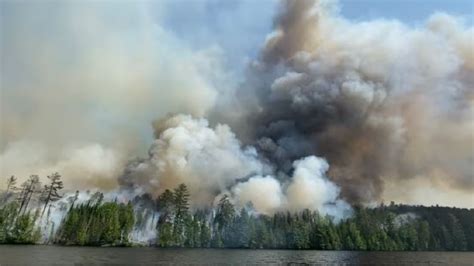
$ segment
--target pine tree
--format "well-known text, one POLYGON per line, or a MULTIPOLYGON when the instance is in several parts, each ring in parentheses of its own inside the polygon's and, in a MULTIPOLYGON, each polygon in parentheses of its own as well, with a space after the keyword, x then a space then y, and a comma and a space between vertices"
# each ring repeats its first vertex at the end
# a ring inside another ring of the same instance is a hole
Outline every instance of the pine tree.
POLYGON ((349 233, 352 240, 354 244, 354 249, 357 250, 366 250, 367 248, 366 243, 361 234, 361 233, 357 227, 357 225, 353 223, 349 223, 349 233))
POLYGON ((299 219, 298 218, 293 225, 292 231, 294 248, 299 249, 308 249, 310 246, 310 241, 309 236, 310 234, 309 229, 309 225, 304 222, 303 220, 299 219))
POLYGON ((27 213, 19 215, 16 219, 13 227, 9 233, 7 237, 9 242, 17 244, 32 244, 38 241, 40 237, 40 233, 38 229, 35 229, 35 221, 28 211, 27 213))
POLYGON ((161 224, 167 222, 171 222, 172 219, 174 215, 174 201, 175 201, 173 192, 167 189, 158 197, 157 202, 157 209, 160 214, 159 221, 158 223, 161 224))
POLYGON ((167 189, 158 197, 157 202, 157 209, 160 213, 160 214, 157 226, 158 226, 158 245, 161 247, 168 247, 173 245, 173 226, 172 221, 174 214, 174 206, 175 198, 173 192, 167 189))
POLYGON ((216 212, 215 221, 216 225, 217 224, 219 232, 220 231, 224 230, 223 229, 231 224, 235 216, 235 210, 227 195, 224 195, 219 202, 216 212))
POLYGON ((130 201, 127 205, 125 205, 121 204, 119 208, 119 213, 120 235, 120 244, 124 244, 128 243, 128 236, 129 232, 133 229, 133 226, 135 222, 134 215, 133 207, 130 201))
POLYGON ((248 248, 249 241, 249 237, 248 233, 249 229, 249 222, 250 218, 249 215, 245 209, 246 208, 242 208, 240 214, 236 220, 235 227, 235 244, 237 247, 244 248, 248 248))
POLYGON ((419 243, 418 248, 420 250, 428 250, 430 241, 430 230, 428 222, 424 221, 419 221, 418 224, 418 239, 419 243))
POLYGON ((44 207, 41 215, 42 217, 47 207, 50 202, 53 202, 58 200, 63 197, 57 193, 57 192, 63 188, 63 182, 60 180, 61 176, 60 174, 56 172, 51 175, 46 177, 50 180, 50 184, 44 186, 44 190, 41 199, 44 203, 44 207))
POLYGON ((200 227, 200 246, 202 247, 206 247, 206 248, 210 246, 211 238, 211 231, 208 225, 205 221, 202 221, 200 227))
POLYGON ((11 231, 15 221, 19 207, 17 202, 10 202, 5 205, 1 208, 0 209, 0 244, 3 243, 8 243, 8 237, 11 231))
POLYGON ((187 188, 185 184, 180 184, 174 191, 174 203, 175 213, 173 229, 173 235, 174 241, 176 246, 181 247, 184 245, 185 235, 184 237, 186 220, 188 215, 189 203, 188 204, 189 198, 189 193, 187 188))
POLYGON ((19 214, 23 209, 23 213, 26 213, 26 211, 31 200, 34 194, 38 193, 39 191, 40 184, 39 177, 38 175, 31 175, 29 179, 22 184, 22 191, 20 195, 19 202, 20 200, 20 208, 18 211, 19 214))
POLYGON ((158 234, 159 238, 158 245, 161 247, 168 247, 172 246, 174 242, 173 239, 173 227, 172 223, 168 222, 163 222, 165 223, 160 224, 158 230, 158 234))
POLYGON ((448 224, 450 233, 452 237, 452 250, 461 251, 467 250, 466 249, 466 238, 462 227, 458 220, 453 214, 449 214, 448 219, 448 224))
POLYGON ((189 207, 189 196, 190 196, 186 185, 184 184, 180 184, 174 191, 174 202, 176 213, 176 217, 182 219, 187 215, 189 207))

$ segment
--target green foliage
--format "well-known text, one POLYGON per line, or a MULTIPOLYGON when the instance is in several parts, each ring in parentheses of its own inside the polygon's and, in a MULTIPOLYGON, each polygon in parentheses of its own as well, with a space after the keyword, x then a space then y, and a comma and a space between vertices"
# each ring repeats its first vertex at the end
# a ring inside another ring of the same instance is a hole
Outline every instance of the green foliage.
POLYGON ((132 205, 113 202, 102 203, 103 195, 96 195, 85 204, 74 206, 70 208, 59 229, 57 235, 56 243, 68 245, 91 245, 95 246, 108 245, 125 245, 129 244, 129 240, 128 236, 133 228, 135 220, 132 205))
POLYGON ((27 212, 23 214, 19 214, 19 204, 15 202, 11 202, 3 206, 0 210, 0 243, 13 244, 33 244, 39 241, 41 234, 38 228, 35 227, 35 216, 27 212))
POLYGON ((180 247, 184 247, 186 238, 187 237, 186 232, 192 230, 186 226, 191 223, 187 222, 190 219, 188 211, 189 205, 188 200, 189 202, 189 193, 187 188, 184 184, 180 184, 174 191, 174 205, 175 215, 174 219, 173 230, 174 246, 180 247))
POLYGON ((7 236, 7 242, 17 244, 33 244, 38 241, 40 237, 40 233, 39 229, 35 229, 35 222, 31 215, 27 212, 26 214, 22 214, 17 217, 13 227, 7 236))
POLYGON ((18 205, 16 202, 12 202, 0 208, 0 243, 7 243, 7 239, 9 234, 12 229, 13 225, 14 225, 18 207, 18 205))
POLYGON ((217 229, 221 231, 225 228, 231 225, 235 216, 235 210, 232 204, 231 204, 227 195, 225 195, 220 201, 216 211, 216 215, 214 220, 217 225, 217 229))
POLYGON ((158 228, 158 240, 159 238, 158 245, 161 247, 169 247, 173 246, 174 242, 173 239, 173 227, 172 223, 166 222, 161 224, 160 224, 158 228))
MULTIPOLYGON (((350 218, 336 222, 330 217, 324 217, 313 211, 306 210, 296 213, 277 213, 272 216, 254 214, 251 204, 237 211, 227 196, 222 197, 215 209, 189 211, 189 191, 183 183, 175 189, 164 191, 155 202, 150 196, 142 196, 142 202, 152 203, 142 208, 154 211, 156 206, 159 216, 156 226, 157 245, 161 247, 218 248, 269 248, 292 249, 349 250, 395 250, 408 251, 431 250, 474 250, 474 210, 454 208, 398 205, 382 206, 375 208, 354 207, 354 213, 350 218)), ((103 202, 103 194, 95 193, 88 202, 76 205, 76 197, 70 201, 71 205, 51 242, 67 245, 130 245, 129 236, 134 227, 139 228, 146 226, 150 212, 135 212, 132 203, 103 202)), ((32 176, 24 185, 18 201, 3 202, 0 208, 0 243, 15 243, 19 244, 36 243, 41 236, 35 222, 44 210, 43 205, 33 213, 27 207, 39 183, 37 176, 32 176)), ((9 181, 13 187, 15 179, 9 181)))
POLYGON ((208 225, 205 221, 201 221, 200 224, 200 237, 199 235, 200 243, 200 247, 208 247, 210 246, 211 238, 211 231, 208 225))
POLYGON ((158 245, 161 247, 195 247, 200 246, 200 241, 195 240, 199 238, 200 228, 199 223, 195 217, 191 216, 188 210, 189 208, 189 193, 186 185, 180 184, 174 191, 166 190, 157 200, 158 211, 160 212, 160 217, 158 221, 158 245))
MULTIPOLYGON (((176 221, 158 224, 158 228, 161 246, 209 247, 220 248, 279 248, 302 249, 345 250, 403 250, 407 251, 430 250, 472 250, 472 238, 465 232, 473 232, 472 224, 465 221, 473 218, 474 214, 473 210, 435 207, 417 207, 401 205, 381 206, 377 208, 367 208, 355 207, 353 217, 335 223, 331 217, 321 217, 318 213, 307 210, 297 213, 276 213, 271 217, 264 215, 252 215, 243 207, 238 214, 228 197, 223 197, 216 208, 215 213, 199 211, 192 215, 187 213, 182 232, 184 243, 174 232, 172 228, 177 225, 176 221)), ((176 214, 172 214, 171 220, 176 219, 176 214)))

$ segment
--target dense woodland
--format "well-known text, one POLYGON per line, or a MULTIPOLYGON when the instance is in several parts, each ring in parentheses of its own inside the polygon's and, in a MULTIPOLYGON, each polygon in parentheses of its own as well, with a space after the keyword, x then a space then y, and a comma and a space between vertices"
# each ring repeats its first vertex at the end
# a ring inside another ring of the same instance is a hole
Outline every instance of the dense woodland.
POLYGON ((316 212, 307 210, 298 213, 282 212, 270 216, 253 213, 251 204, 239 210, 234 207, 228 197, 223 197, 214 209, 190 211, 189 206, 189 192, 184 183, 172 191, 167 190, 154 200, 148 195, 139 196, 127 203, 105 202, 101 193, 95 193, 87 202, 77 203, 77 195, 71 198, 65 214, 57 228, 52 228, 50 232, 41 232, 38 224, 42 217, 51 215, 50 204, 61 197, 58 192, 62 187, 58 173, 48 177, 49 183, 40 190, 38 176, 33 176, 18 189, 13 189, 16 181, 13 177, 8 180, 7 190, 2 193, 0 212, 0 244, 21 244, 50 243, 66 245, 120 246, 135 244, 129 239, 133 230, 141 230, 152 212, 153 227, 156 231, 156 241, 148 244, 155 244, 160 247, 221 248, 317 249, 326 250, 421 250, 474 251, 474 209, 465 209, 434 206, 430 207, 401 205, 381 205, 375 208, 354 207, 354 213, 350 218, 335 222, 332 217, 322 216, 316 212), (40 203, 38 208, 27 208, 32 200, 40 203), (42 233, 50 234, 46 242, 41 240, 42 233))

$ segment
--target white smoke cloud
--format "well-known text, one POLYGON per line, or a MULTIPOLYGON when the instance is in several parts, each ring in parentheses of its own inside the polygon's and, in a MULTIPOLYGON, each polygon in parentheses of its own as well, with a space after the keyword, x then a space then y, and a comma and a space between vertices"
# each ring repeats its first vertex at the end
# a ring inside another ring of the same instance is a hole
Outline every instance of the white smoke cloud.
POLYGON ((325 176, 329 166, 325 159, 314 156, 310 156, 293 162, 294 171, 291 177, 283 182, 279 181, 274 176, 256 176, 243 183, 239 183, 233 187, 231 191, 238 206, 243 207, 250 201, 257 212, 267 214, 272 214, 279 211, 284 211, 288 210, 296 212, 302 211, 306 209, 317 211, 323 215, 329 215, 339 219, 350 216, 353 211, 349 204, 340 198, 340 189, 325 176))
POLYGON ((195 207, 210 205, 216 195, 235 183, 240 178, 244 178, 251 175, 262 173, 269 167, 260 162, 255 149, 251 147, 243 147, 227 125, 218 125, 214 128, 209 127, 208 121, 204 119, 195 119, 188 115, 178 115, 158 122, 155 125, 157 138, 152 145, 149 151, 149 157, 145 160, 129 166, 119 181, 125 185, 144 187, 149 192, 156 195, 166 189, 172 189, 182 182, 189 187, 192 201, 195 207))
POLYGON ((301 211, 305 209, 317 210, 323 214, 323 215, 328 214, 339 218, 350 215, 351 211, 351 207, 347 203, 339 198, 340 188, 328 179, 325 175, 329 167, 328 163, 324 159, 313 156, 310 156, 294 162, 294 167, 295 169, 289 186, 287 190, 289 208, 293 210, 301 211))
POLYGON ((265 214, 272 214, 281 210, 284 205, 286 200, 282 190, 280 182, 271 176, 254 176, 245 182, 239 183, 232 188, 232 193, 234 197, 234 200, 238 207, 244 207, 246 204, 251 203, 257 212, 265 214))

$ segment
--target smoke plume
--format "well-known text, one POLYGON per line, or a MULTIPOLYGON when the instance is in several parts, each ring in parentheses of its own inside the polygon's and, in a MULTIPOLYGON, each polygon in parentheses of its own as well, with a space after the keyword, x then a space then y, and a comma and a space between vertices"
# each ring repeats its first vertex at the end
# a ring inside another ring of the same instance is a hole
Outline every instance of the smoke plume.
POLYGON ((154 124, 156 139, 149 150, 149 159, 140 159, 130 162, 124 173, 119 180, 123 186, 135 189, 144 189, 155 196, 167 189, 172 189, 183 183, 189 187, 192 201, 195 206, 206 206, 213 202, 214 197, 222 191, 231 186, 239 179, 263 172, 268 167, 257 158, 256 150, 252 147, 243 147, 227 125, 218 125, 214 128, 210 128, 206 119, 194 119, 188 115, 179 115, 158 121, 154 124))
POLYGON ((339 198, 339 188, 324 176, 329 164, 323 159, 312 156, 294 162, 294 172, 292 177, 277 176, 274 168, 267 164, 265 160, 261 158, 254 147, 243 147, 234 134, 227 125, 218 125, 214 128, 210 127, 207 120, 193 118, 188 115, 177 115, 155 122, 154 126, 156 139, 150 148, 148 158, 135 160, 129 163, 119 181, 123 188, 138 193, 148 193, 156 196, 160 194, 166 189, 172 189, 183 183, 188 186, 191 197, 191 207, 196 208, 210 207, 223 194, 229 194, 238 207, 245 207, 250 202, 258 213, 269 214, 285 210, 300 211, 306 209, 317 210, 324 214, 328 214, 337 218, 341 218, 350 214, 350 206, 339 198))
POLYGON ((242 86, 240 103, 236 105, 242 116, 234 126, 247 142, 252 144, 281 171, 289 173, 294 160, 311 155, 315 155, 326 158, 330 165, 328 175, 340 187, 344 198, 353 203, 366 203, 381 200, 384 194, 384 183, 392 183, 398 192, 405 190, 404 181, 416 178, 438 180, 439 187, 469 191, 474 189, 473 83, 474 58, 472 46, 473 27, 467 28, 456 18, 440 13, 432 15, 423 27, 411 28, 397 21, 377 20, 366 22, 353 22, 340 17, 334 2, 300 1, 284 1, 275 22, 275 31, 268 36, 259 58, 250 65, 247 82, 242 86))

